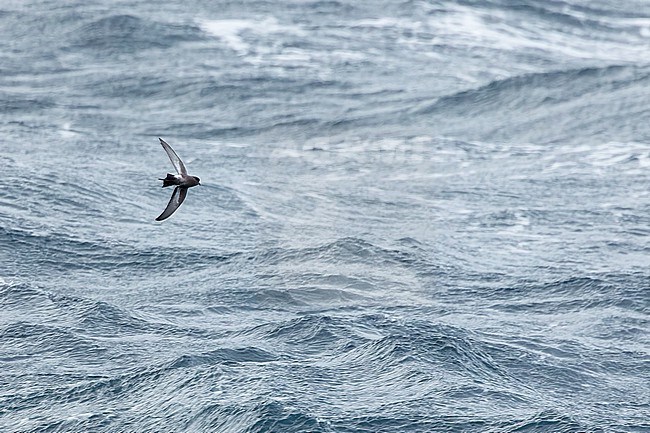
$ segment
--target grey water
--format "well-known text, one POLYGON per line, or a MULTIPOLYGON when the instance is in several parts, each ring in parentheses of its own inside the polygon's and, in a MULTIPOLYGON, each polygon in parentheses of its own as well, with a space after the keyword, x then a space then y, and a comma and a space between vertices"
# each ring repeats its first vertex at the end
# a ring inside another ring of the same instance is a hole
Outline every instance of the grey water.
POLYGON ((0 9, 0 432, 650 432, 650 2, 613 0, 263 1, 3 1, 0 9), (157 179, 174 170, 157 140, 167 139, 202 183, 168 221, 155 222, 172 193, 157 179))

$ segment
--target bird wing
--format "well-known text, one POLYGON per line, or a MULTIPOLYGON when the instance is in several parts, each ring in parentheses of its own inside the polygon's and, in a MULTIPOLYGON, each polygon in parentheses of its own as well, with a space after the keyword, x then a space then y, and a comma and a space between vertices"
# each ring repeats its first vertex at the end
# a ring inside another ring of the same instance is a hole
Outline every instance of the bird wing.
POLYGON ((174 190, 167 206, 163 212, 156 218, 156 221, 160 221, 164 220, 173 214, 183 202, 187 196, 187 192, 188 188, 179 186, 174 189, 174 190))
POLYGON ((170 145, 161 138, 159 138, 161 144, 171 161, 176 170, 180 174, 187 174, 186 168, 184 164, 180 158, 175 152, 170 145))

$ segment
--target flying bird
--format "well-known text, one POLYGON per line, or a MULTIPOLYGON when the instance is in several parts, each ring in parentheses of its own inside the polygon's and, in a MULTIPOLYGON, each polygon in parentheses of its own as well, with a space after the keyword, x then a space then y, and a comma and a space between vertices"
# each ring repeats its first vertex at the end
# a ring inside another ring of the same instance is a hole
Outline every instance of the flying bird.
POLYGON ((161 138, 159 138, 161 144, 171 161, 178 174, 175 175, 170 173, 167 174, 166 178, 158 179, 163 181, 162 188, 174 185, 176 186, 172 194, 170 201, 165 209, 156 219, 156 221, 161 221, 171 216, 180 206, 186 198, 188 189, 194 186, 201 185, 199 177, 188 175, 186 168, 183 162, 170 145, 161 138))

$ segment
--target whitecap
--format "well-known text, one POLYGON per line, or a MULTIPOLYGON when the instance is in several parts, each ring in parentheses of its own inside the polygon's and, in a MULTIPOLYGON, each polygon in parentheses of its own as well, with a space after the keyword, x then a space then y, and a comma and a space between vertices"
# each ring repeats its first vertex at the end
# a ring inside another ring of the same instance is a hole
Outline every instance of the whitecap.
POLYGON ((279 33, 286 34, 296 34, 300 35, 304 34, 303 30, 298 26, 280 24, 275 17, 269 17, 259 20, 246 19, 202 20, 198 21, 199 26, 202 30, 210 35, 218 38, 224 42, 227 46, 242 56, 252 51, 251 43, 245 40, 242 34, 245 32, 249 32, 257 37, 261 37, 279 33))

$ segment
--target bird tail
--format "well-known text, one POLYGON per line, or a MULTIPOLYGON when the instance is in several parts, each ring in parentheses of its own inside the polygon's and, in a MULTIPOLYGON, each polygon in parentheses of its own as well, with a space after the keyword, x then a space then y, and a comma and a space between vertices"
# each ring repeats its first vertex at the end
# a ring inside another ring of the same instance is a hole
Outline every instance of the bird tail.
POLYGON ((163 181, 163 186, 162 184, 163 189, 165 187, 177 185, 177 181, 175 176, 172 174, 168 173, 166 177, 167 178, 164 178, 158 179, 163 181))

